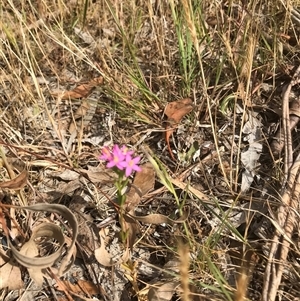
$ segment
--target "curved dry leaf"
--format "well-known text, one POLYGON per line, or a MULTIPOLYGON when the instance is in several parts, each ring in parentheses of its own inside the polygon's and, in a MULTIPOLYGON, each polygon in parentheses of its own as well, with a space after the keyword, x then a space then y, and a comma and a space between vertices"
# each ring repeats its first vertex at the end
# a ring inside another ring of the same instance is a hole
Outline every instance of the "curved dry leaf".
POLYGON ((27 268, 30 277, 35 283, 36 287, 41 288, 43 285, 44 278, 44 274, 42 270, 43 269, 37 268, 27 268))
POLYGON ((187 184, 182 181, 178 179, 176 179, 170 178, 170 180, 174 185, 188 193, 190 193, 198 198, 203 201, 210 202, 210 198, 207 195, 196 189, 189 184, 187 184))
POLYGON ((170 301, 172 298, 174 294, 176 287, 180 284, 177 282, 168 282, 159 286, 159 288, 157 284, 152 285, 154 286, 150 288, 148 294, 148 300, 151 301, 170 301))
POLYGON ((150 214, 146 216, 137 216, 128 214, 132 219, 137 220, 144 223, 149 224, 161 224, 165 223, 171 225, 172 225, 185 222, 188 219, 189 215, 189 209, 187 206, 187 210, 183 212, 182 216, 176 220, 174 220, 162 214, 150 214))
POLYGON ((11 290, 15 290, 20 289, 24 287, 24 284, 21 278, 21 273, 20 268, 13 263, 13 260, 11 260, 0 267, 0 289, 1 289, 6 287, 11 290))
POLYGON ((127 233, 127 240, 129 248, 132 250, 136 237, 136 236, 139 231, 139 226, 135 219, 129 216, 134 213, 135 207, 139 204, 142 197, 144 195, 152 189, 153 189, 155 181, 155 171, 151 163, 147 162, 141 166, 141 171, 136 174, 133 182, 129 191, 126 195, 126 209, 127 215, 119 215, 119 221, 122 227, 122 231, 127 233))
POLYGON ((100 243, 100 247, 96 249, 95 250, 95 257, 100 264, 106 267, 110 267, 110 266, 114 265, 114 262, 112 260, 112 258, 108 251, 107 251, 105 247, 106 243, 106 231, 104 228, 99 231, 100 243))
POLYGON ((97 285, 90 281, 89 281, 78 279, 74 284, 67 280, 61 281, 62 282, 57 282, 57 289, 61 291, 65 291, 67 289, 70 293, 77 294, 79 294, 78 295, 83 293, 87 295, 96 295, 100 293, 99 288, 97 285))
POLYGON ((87 114, 90 108, 90 105, 87 100, 83 100, 80 106, 76 111, 74 115, 74 120, 70 123, 69 130, 70 134, 71 134, 76 131, 77 126, 76 125, 76 120, 81 119, 79 118, 84 118, 87 114))
POLYGON ((186 114, 190 113, 193 109, 193 103, 191 99, 189 98, 185 98, 180 100, 172 102, 167 104, 165 109, 164 114, 168 117, 166 129, 165 138, 169 152, 173 160, 175 160, 170 144, 170 138, 173 133, 175 128, 177 125, 186 114))
POLYGON ((153 189, 155 182, 155 171, 151 163, 148 162, 139 167, 141 167, 141 171, 137 173, 136 174, 133 182, 129 191, 126 195, 126 203, 127 207, 126 210, 129 211, 134 210, 134 208, 138 205, 140 201, 142 196, 144 195, 152 189, 153 189))
POLYGON ((64 237, 60 227, 54 224, 50 223, 44 223, 34 228, 31 236, 29 240, 22 247, 20 251, 17 250, 11 245, 12 252, 16 260, 22 265, 28 268, 37 268, 42 269, 50 267, 60 258, 63 248, 64 242, 64 237), (35 257, 39 255, 37 246, 35 240, 40 237, 47 237, 52 238, 58 241, 59 247, 55 252, 50 255, 41 257, 35 257))
MULTIPOLYGON (((123 232, 125 232, 127 236, 127 240, 129 248, 132 250, 133 248, 134 243, 136 239, 137 234, 140 232, 139 224, 137 223, 135 219, 134 219, 128 215, 122 215, 124 216, 120 216, 119 221, 123 232)), ((133 211, 132 211, 128 213, 130 214, 132 212, 133 214, 133 211)))
POLYGON ((0 187, 2 188, 6 188, 10 189, 17 190, 21 189, 26 185, 28 176, 27 170, 24 169, 19 175, 12 179, 11 180, 0 183, 0 187))
MULTIPOLYGON (((30 269, 36 279, 40 284, 41 279, 42 269, 53 266, 56 261, 61 258, 62 250, 65 243, 64 236, 60 227, 51 223, 43 223, 33 229, 33 232, 28 242, 24 244, 20 251, 16 249, 8 237, 8 242, 14 258, 16 259, 18 263, 30 269), (58 241, 59 248, 55 252, 50 255, 41 257, 34 257, 38 254, 34 240, 39 237, 49 237, 58 241)), ((67 272, 71 265, 70 262, 73 254, 78 233, 78 224, 76 218, 70 210, 65 206, 57 204, 43 204, 45 203, 22 207, 23 210, 36 211, 48 211, 62 215, 69 223, 72 229, 72 240, 66 256, 62 259, 60 268, 57 274, 59 277, 66 272, 67 272)))
POLYGON ((62 94, 58 92, 52 93, 50 94, 53 96, 60 96, 62 100, 73 98, 71 99, 76 99, 86 97, 90 94, 95 87, 103 83, 103 77, 101 76, 93 79, 89 82, 78 86, 72 90, 68 91, 64 91, 62 94))
POLYGON ((116 173, 111 170, 104 170, 98 167, 88 166, 88 170, 83 169, 79 169, 79 172, 82 174, 86 175, 92 183, 96 184, 97 183, 113 183, 117 178, 116 173))

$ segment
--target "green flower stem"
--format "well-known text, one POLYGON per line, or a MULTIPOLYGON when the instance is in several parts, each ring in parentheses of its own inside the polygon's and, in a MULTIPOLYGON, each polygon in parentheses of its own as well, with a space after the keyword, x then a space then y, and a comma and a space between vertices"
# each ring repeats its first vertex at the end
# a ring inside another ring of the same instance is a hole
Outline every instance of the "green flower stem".
POLYGON ((126 199, 126 194, 123 193, 124 188, 128 185, 128 178, 125 178, 124 180, 124 172, 119 170, 116 170, 117 175, 118 173, 118 178, 116 182, 115 181, 115 186, 117 190, 117 194, 118 204, 122 207, 124 206, 126 199))

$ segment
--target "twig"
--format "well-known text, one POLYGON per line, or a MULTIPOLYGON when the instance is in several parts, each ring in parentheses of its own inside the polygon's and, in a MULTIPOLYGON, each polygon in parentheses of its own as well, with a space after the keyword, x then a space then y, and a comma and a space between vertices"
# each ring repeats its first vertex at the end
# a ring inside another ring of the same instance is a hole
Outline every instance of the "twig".
POLYGON ((299 82, 298 76, 300 72, 300 64, 294 74, 293 79, 287 86, 283 95, 282 105, 283 111, 283 127, 285 144, 284 145, 285 149, 284 170, 284 179, 282 188, 284 189, 284 187, 288 178, 289 171, 293 163, 293 152, 292 145, 291 130, 290 125, 289 104, 289 97, 292 87, 299 82))
POLYGON ((300 65, 296 71, 292 80, 287 87, 283 96, 283 124, 285 147, 284 173, 282 197, 282 204, 278 210, 278 224, 272 241, 268 261, 266 266, 263 293, 263 301, 274 301, 276 297, 277 291, 281 281, 282 275, 289 250, 292 235, 296 222, 296 210, 298 206, 298 200, 300 193, 299 187, 300 185, 300 174, 298 174, 300 166, 300 153, 297 157, 293 165, 293 154, 289 116, 289 95, 292 87, 299 82, 298 76, 300 72, 300 65))
POLYGON ((295 185, 291 185, 282 196, 282 200, 283 204, 279 207, 278 214, 278 226, 273 238, 268 261, 265 272, 265 277, 263 293, 263 301, 274 301, 276 296, 277 291, 280 284, 285 262, 287 258, 292 235, 296 222, 296 209, 298 205, 298 198, 300 194, 299 188, 300 184, 300 175, 297 176, 300 166, 300 154, 299 154, 291 170, 288 184, 295 183, 295 185), (298 180, 295 181, 296 175, 298 180))
MULTIPOLYGON (((1 145, 0 148, 0 156, 2 159, 5 167, 11 179, 15 178, 16 175, 11 167, 11 165, 9 164, 4 151, 1 145)), ((19 198, 20 204, 20 205, 25 206, 29 205, 28 204, 27 200, 24 195, 23 191, 20 189, 21 190, 16 190, 16 192, 19 198)))

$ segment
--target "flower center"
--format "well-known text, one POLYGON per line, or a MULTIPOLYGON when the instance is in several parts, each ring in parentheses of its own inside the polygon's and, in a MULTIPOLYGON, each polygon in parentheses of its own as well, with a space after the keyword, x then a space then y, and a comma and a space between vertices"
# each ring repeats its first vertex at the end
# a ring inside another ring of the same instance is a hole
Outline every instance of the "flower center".
POLYGON ((130 167, 134 166, 134 163, 131 159, 128 163, 128 164, 130 167))

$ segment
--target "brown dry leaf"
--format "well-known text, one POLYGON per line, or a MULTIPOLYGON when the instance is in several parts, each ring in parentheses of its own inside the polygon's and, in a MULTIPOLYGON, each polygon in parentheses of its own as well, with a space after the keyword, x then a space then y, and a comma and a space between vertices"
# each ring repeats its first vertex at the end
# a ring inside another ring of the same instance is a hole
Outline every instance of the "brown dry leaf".
POLYGON ((27 269, 30 277, 35 283, 36 287, 41 288, 43 285, 44 279, 44 275, 45 275, 43 271, 39 268, 29 268, 27 269))
POLYGON ((126 233, 127 237, 127 244, 131 251, 133 250, 133 247, 136 237, 140 230, 139 227, 139 225, 136 220, 132 216, 126 215, 120 215, 119 220, 119 221, 121 225, 122 231, 126 233))
POLYGON ((0 187, 3 188, 7 188, 15 190, 17 190, 21 189, 25 186, 27 182, 28 174, 26 170, 24 169, 19 175, 12 179, 11 180, 0 183, 0 187))
POLYGON ((136 174, 134 180, 128 193, 126 199, 127 211, 135 210, 133 209, 139 204, 141 197, 151 190, 154 186, 155 180, 155 171, 151 163, 146 163, 141 166, 141 171, 137 173, 136 174))
POLYGON ((30 240, 29 240, 21 247, 20 252, 21 254, 32 258, 37 256, 39 255, 39 251, 35 242, 36 241, 30 240))
POLYGON ((4 232, 7 237, 9 236, 9 232, 7 227, 6 220, 4 216, 2 208, 0 208, 0 225, 1 225, 4 232))
POLYGON ((155 180, 155 171, 151 163, 146 163, 141 166, 142 170, 136 174, 134 180, 128 193, 126 199, 126 212, 129 213, 124 216, 120 215, 119 221, 122 226, 122 230, 127 233, 127 240, 129 248, 132 250, 136 237, 137 233, 139 233, 139 226, 134 216, 134 211, 136 206, 140 203, 141 197, 151 190, 154 186, 155 180))
POLYGON ((2 266, 1 265, 0 272, 0 289, 7 287, 8 287, 9 290, 15 290, 20 289, 24 287, 24 284, 21 278, 21 272, 19 267, 15 265, 13 260, 11 258, 11 260, 2 266))
POLYGON ((63 100, 72 98, 73 99, 83 98, 86 97, 92 92, 93 88, 103 83, 103 77, 101 76, 93 79, 89 82, 78 86, 74 89, 69 91, 64 91, 62 94, 58 92, 52 93, 51 92, 52 96, 57 96, 61 95, 61 99, 63 100))
POLYGON ((80 279, 74 284, 66 280, 57 283, 57 289, 61 291, 65 291, 66 288, 68 291, 78 295, 83 293, 89 296, 92 295, 96 295, 100 293, 99 290, 98 286, 93 283, 89 281, 81 280, 80 279))
POLYGON ((174 220, 162 214, 150 214, 146 216, 141 216, 129 215, 133 220, 137 220, 144 223, 149 224, 161 224, 165 223, 171 225, 177 224, 185 222, 188 218, 190 213, 189 210, 188 206, 187 209, 187 210, 183 212, 182 216, 176 220, 174 220))
POLYGON ((171 300, 176 288, 179 284, 180 283, 174 282, 166 282, 168 283, 160 284, 154 284, 154 286, 149 289, 148 296, 148 300, 151 301, 169 301, 171 300))
POLYGON ((193 103, 191 99, 189 98, 185 98, 180 100, 172 102, 167 104, 165 109, 164 114, 168 117, 166 129, 165 138, 168 148, 170 154, 173 160, 175 160, 175 158, 172 152, 170 145, 170 138, 173 133, 175 128, 177 125, 186 114, 190 113, 193 109, 193 103))
POLYGON ((99 249, 95 249, 95 257, 98 262, 102 265, 108 267, 128 261, 130 255, 129 248, 126 248, 121 258, 117 261, 113 261, 113 258, 105 248, 106 244, 106 238, 108 230, 103 228, 99 232, 100 241, 101 245, 99 249))
MULTIPOLYGON (((23 255, 32 258, 36 257, 39 255, 39 251, 36 244, 33 240, 30 240, 27 242, 21 247, 20 252, 23 255)), ((37 267, 33 267, 27 269, 31 279, 34 281, 37 287, 42 287, 44 279, 44 275, 41 268, 37 267)))
POLYGON ((95 257, 98 262, 102 265, 106 267, 109 267, 113 265, 114 264, 112 260, 112 258, 108 251, 107 251, 105 247, 106 243, 106 239, 107 233, 105 233, 109 230, 103 228, 99 231, 100 243, 100 247, 96 249, 95 250, 95 257))
POLYGON ((75 181, 73 180, 78 180, 78 179, 80 176, 79 172, 75 171, 76 170, 66 169, 61 168, 55 171, 51 171, 46 174, 54 178, 58 178, 66 182, 75 181))
POLYGON ((201 200, 203 201, 210 202, 210 198, 205 194, 198 190, 194 188, 190 185, 185 183, 179 179, 175 179, 171 178, 170 179, 172 183, 173 184, 183 190, 196 196, 201 200))
POLYGON ((83 100, 79 108, 76 111, 74 115, 74 120, 70 123, 69 130, 70 134, 74 133, 75 132, 77 127, 75 121, 81 118, 82 118, 87 115, 87 113, 90 108, 90 104, 85 100, 83 100))
POLYGON ((98 183, 113 183, 117 178, 116 173, 114 172, 110 169, 104 170, 98 167, 88 166, 88 170, 82 169, 79 170, 79 172, 87 176, 91 182, 95 184, 98 183))

